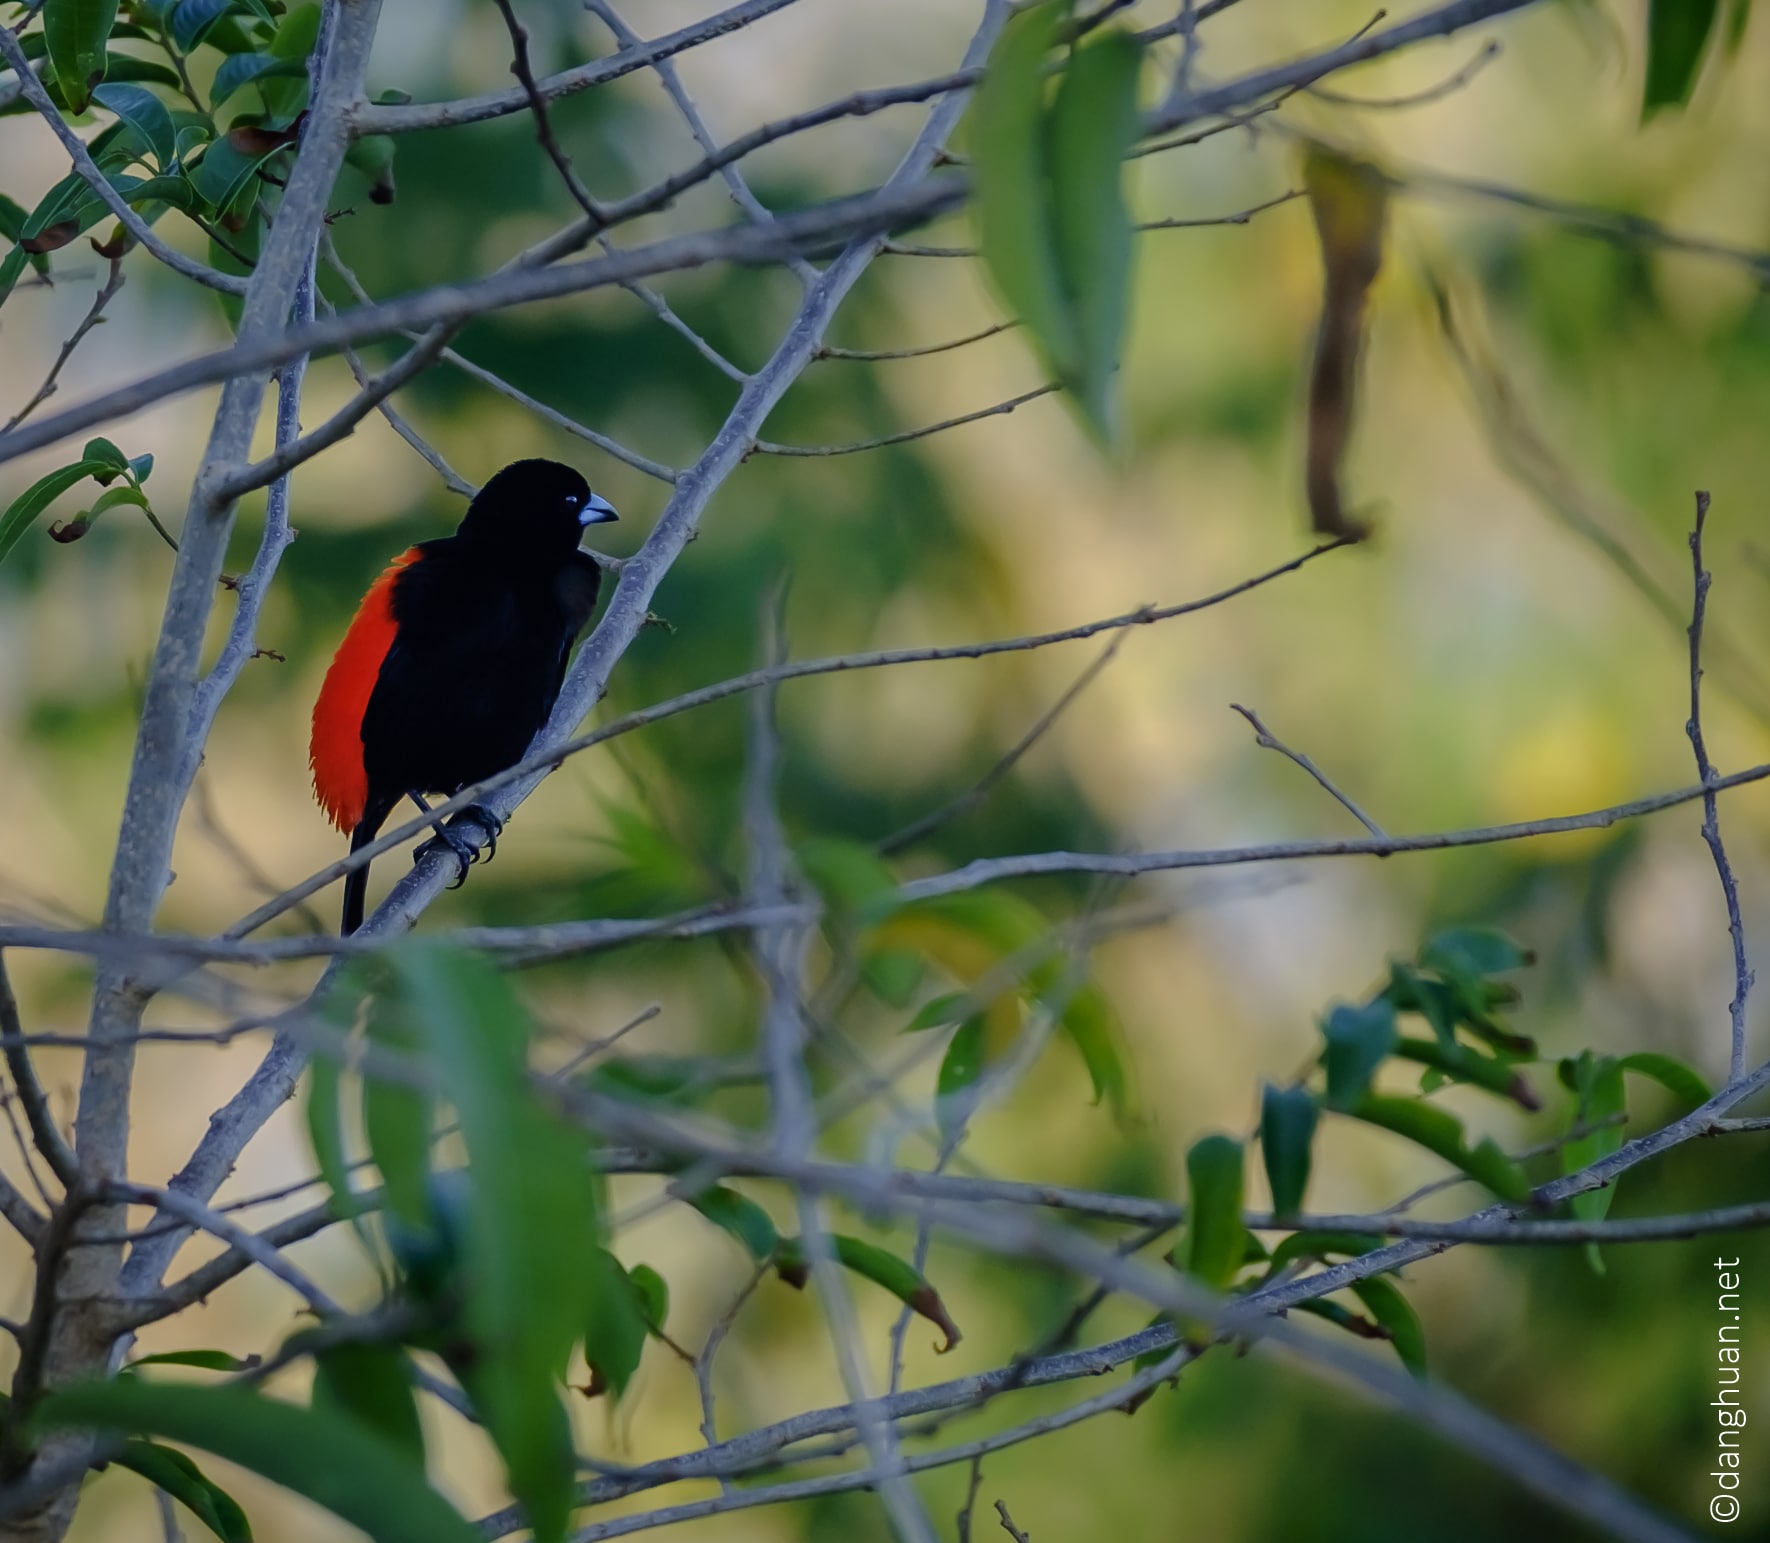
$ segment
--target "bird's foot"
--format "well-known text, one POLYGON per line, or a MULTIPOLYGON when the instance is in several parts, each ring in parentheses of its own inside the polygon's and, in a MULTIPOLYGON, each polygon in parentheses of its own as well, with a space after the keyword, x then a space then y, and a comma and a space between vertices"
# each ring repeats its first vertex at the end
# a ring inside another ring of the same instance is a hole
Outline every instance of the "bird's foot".
POLYGON ((458 874, 449 889, 459 888, 464 884, 470 865, 483 860, 489 861, 495 854, 496 845, 504 823, 484 805, 474 804, 463 809, 437 831, 436 835, 416 848, 413 855, 415 863, 440 850, 446 850, 455 858, 458 865, 458 874), (478 826, 486 838, 483 847, 477 847, 466 838, 459 827, 466 824, 478 826))

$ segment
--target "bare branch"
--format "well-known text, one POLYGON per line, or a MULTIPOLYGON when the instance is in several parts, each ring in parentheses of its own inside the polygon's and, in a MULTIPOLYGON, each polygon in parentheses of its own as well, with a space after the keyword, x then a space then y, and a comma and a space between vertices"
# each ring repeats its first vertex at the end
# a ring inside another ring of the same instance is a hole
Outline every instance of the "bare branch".
POLYGON ((1376 838, 1383 839, 1386 833, 1373 821, 1318 768, 1309 757, 1295 751, 1274 736, 1253 710, 1239 704, 1231 703, 1231 708, 1247 720, 1256 732, 1256 742, 1260 747, 1273 750, 1281 754, 1305 771, 1376 838))
MULTIPOLYGON (((1702 836, 1711 854, 1723 892, 1734 959, 1736 988, 1729 1010, 1731 1022, 1730 1081, 1738 1080, 1744 1072, 1746 1033, 1745 1008, 1755 977, 1747 957, 1737 884, 1720 832, 1717 797, 1712 790, 1704 794, 1702 836)), ((1695 494, 1695 521, 1688 542, 1692 560, 1694 583, 1693 611, 1688 629, 1690 712, 1685 728, 1694 752, 1699 779, 1707 788, 1717 781, 1717 774, 1707 755, 1701 724, 1702 641, 1711 576, 1703 566, 1702 537, 1711 498, 1704 490, 1695 494)))

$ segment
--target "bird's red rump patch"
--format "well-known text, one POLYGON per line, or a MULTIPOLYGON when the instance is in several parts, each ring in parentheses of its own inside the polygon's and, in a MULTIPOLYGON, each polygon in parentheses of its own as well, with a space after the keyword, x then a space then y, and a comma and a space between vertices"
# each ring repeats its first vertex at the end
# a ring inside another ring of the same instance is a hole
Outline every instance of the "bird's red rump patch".
POLYGON ((383 662, 396 634, 391 595, 401 569, 419 560, 421 553, 412 547, 395 559, 367 591, 328 669, 314 708, 309 756, 316 796, 332 823, 346 835, 360 822, 368 793, 362 736, 363 718, 383 662))

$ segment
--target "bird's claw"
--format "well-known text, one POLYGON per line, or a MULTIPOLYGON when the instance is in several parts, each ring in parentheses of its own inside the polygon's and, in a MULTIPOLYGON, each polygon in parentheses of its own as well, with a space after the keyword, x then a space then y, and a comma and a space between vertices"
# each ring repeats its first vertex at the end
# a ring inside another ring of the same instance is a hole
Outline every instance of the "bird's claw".
POLYGON ((469 867, 482 860, 489 861, 494 855, 504 822, 483 805, 475 804, 466 807, 438 830, 436 835, 416 848, 413 855, 415 864, 440 849, 447 850, 455 859, 458 866, 457 878, 448 886, 452 891, 465 883, 469 867), (462 823, 473 823, 481 829, 486 838, 484 847, 475 847, 455 828, 462 823))

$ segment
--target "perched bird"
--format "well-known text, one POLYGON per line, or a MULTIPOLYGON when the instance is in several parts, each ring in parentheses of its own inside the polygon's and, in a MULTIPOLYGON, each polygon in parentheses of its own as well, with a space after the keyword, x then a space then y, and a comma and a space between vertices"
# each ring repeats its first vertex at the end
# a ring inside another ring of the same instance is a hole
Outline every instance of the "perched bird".
MULTIPOLYGON (((425 810, 425 793, 451 795, 520 761, 551 711, 561 688, 571 646, 594 610, 601 574, 596 560, 578 547, 586 527, 618 518, 572 467, 532 458, 505 466, 474 497, 454 536, 419 543, 396 558, 366 593, 327 672, 313 713, 310 759, 317 801, 356 851, 374 839, 395 806, 407 796, 425 810)), ((362 922, 368 869, 366 863, 345 879, 342 932, 349 936, 362 922)), ((438 835, 464 864, 470 847, 446 830, 438 835)), ((477 805, 473 811, 495 844, 499 822, 477 805)))

